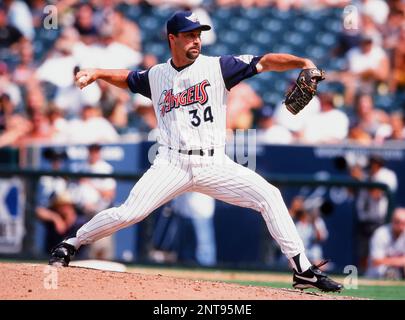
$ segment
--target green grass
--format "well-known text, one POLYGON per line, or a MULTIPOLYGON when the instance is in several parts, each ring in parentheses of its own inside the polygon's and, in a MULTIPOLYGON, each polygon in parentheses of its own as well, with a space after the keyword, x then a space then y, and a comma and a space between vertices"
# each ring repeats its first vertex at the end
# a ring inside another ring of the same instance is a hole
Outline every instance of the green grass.
MULTIPOLYGON (((371 299, 386 300, 405 300, 405 286, 371 285, 359 285, 357 289, 345 289, 340 293, 329 293, 335 295, 341 295, 348 296, 371 299)), ((285 288, 292 289, 292 286, 286 283, 282 282, 270 282, 248 281, 244 281, 232 280, 223 282, 236 283, 244 285, 261 286, 266 286, 274 288, 285 288)), ((308 291, 312 291, 317 292, 315 289, 313 290, 305 290, 308 291)))

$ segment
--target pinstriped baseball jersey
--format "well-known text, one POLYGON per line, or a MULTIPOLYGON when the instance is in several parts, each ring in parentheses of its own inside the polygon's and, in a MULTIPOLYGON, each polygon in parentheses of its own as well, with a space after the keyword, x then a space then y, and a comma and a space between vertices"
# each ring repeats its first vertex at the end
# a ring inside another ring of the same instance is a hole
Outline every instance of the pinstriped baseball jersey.
POLYGON ((225 146, 226 130, 226 100, 228 92, 231 88, 242 80, 257 74, 256 63, 261 58, 248 55, 236 57, 230 56, 212 57, 200 55, 193 63, 181 69, 177 69, 169 59, 166 63, 157 65, 146 71, 135 71, 130 73, 127 80, 130 89, 134 92, 140 93, 152 99, 160 133, 159 142, 164 145, 179 149, 189 150, 194 149, 209 149, 215 147, 221 147, 225 146))
POLYGON ((283 200, 280 191, 255 172, 231 160, 224 152, 226 124, 226 107, 225 103, 227 92, 242 80, 257 74, 256 64, 261 57, 247 56, 232 56, 210 57, 200 55, 193 63, 180 69, 175 67, 170 60, 166 63, 155 66, 148 70, 130 72, 126 81, 131 91, 144 95, 152 99, 160 132, 160 143, 159 152, 152 165, 135 185, 124 204, 100 212, 77 232, 77 238, 80 245, 90 243, 107 236, 118 230, 142 220, 157 208, 185 192, 199 192, 228 203, 253 209, 261 213, 271 234, 279 244, 282 252, 289 258, 302 257, 305 249, 283 200), (186 150, 216 148, 214 153, 204 152, 197 155, 180 152, 172 149, 186 150))

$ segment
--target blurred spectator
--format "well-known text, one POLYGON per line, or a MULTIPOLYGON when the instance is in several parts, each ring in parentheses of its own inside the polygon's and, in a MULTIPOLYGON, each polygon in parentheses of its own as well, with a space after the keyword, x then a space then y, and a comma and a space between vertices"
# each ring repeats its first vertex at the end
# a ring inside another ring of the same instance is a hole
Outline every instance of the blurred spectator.
POLYGON ((123 44, 136 51, 140 53, 142 48, 141 39, 141 33, 139 28, 137 24, 133 21, 128 20, 123 13, 115 9, 109 13, 107 17, 105 17, 106 21, 104 21, 108 26, 111 30, 112 36, 116 42, 123 44))
MULTIPOLYGON (((341 57, 346 56, 347 52, 353 48, 358 47, 360 43, 361 39, 361 32, 359 28, 343 28, 338 37, 337 46, 332 50, 331 55, 341 57)), ((328 79, 326 80, 330 80, 330 75, 328 75, 328 79)))
POLYGON ((272 143, 279 144, 277 143, 283 144, 287 144, 291 143, 294 139, 292 134, 289 130, 282 126, 274 122, 273 113, 274 113, 272 108, 268 106, 263 106, 259 111, 258 129, 257 136, 257 141, 261 143, 274 144, 272 143))
POLYGON ((315 10, 327 7, 343 7, 351 2, 348 0, 302 0, 298 1, 286 0, 217 0, 216 3, 220 6, 226 6, 224 7, 233 6, 241 6, 246 8, 253 7, 265 7, 272 6, 282 11, 286 11, 294 9, 313 9, 315 10))
MULTIPOLYGON (((76 232, 86 221, 79 213, 75 207, 70 193, 68 189, 68 182, 64 177, 56 176, 42 176, 39 181, 39 191, 38 204, 36 208, 36 216, 45 223, 46 231, 45 251, 49 252, 51 248, 67 237, 74 235, 76 232)), ((61 171, 64 167, 64 163, 67 158, 65 150, 58 148, 45 148, 43 151, 43 157, 50 165, 50 170, 55 171, 61 171)))
POLYGON ((389 123, 384 125, 378 130, 376 134, 376 138, 377 142, 382 143, 387 140, 405 140, 405 135, 404 116, 402 112, 398 111, 399 112, 394 112, 389 115, 389 123))
POLYGON ((53 49, 49 54, 46 59, 38 68, 36 72, 37 80, 49 82, 58 87, 62 88, 71 86, 74 83, 72 75, 75 67, 78 63, 77 58, 72 53, 77 51, 77 45, 79 42, 79 38, 76 30, 72 28, 65 28, 59 37, 56 41, 53 49))
POLYGON ((298 138, 300 133, 304 128, 308 120, 317 114, 321 112, 320 100, 318 96, 314 96, 307 106, 297 115, 293 115, 292 113, 288 111, 283 102, 277 105, 273 118, 274 116, 275 123, 280 125, 286 128, 292 132, 294 136, 298 138))
POLYGON ((79 3, 75 12, 75 21, 74 26, 79 33, 82 41, 86 44, 93 44, 96 40, 98 35, 98 31, 95 24, 94 19, 94 11, 92 6, 88 3, 79 3))
POLYGON ((103 116, 108 119, 118 132, 125 130, 128 124, 128 110, 130 106, 131 97, 128 91, 122 90, 120 88, 109 86, 108 83, 101 81, 99 84, 101 91, 101 97, 99 105, 101 106, 103 116))
POLYGON ((152 54, 144 54, 140 67, 144 70, 148 69, 157 64, 158 64, 158 60, 156 56, 152 54))
POLYGON ((389 74, 389 63, 387 55, 381 47, 373 43, 373 38, 368 35, 364 35, 361 40, 360 47, 351 49, 347 54, 347 58, 348 68, 347 73, 342 74, 342 79, 345 86, 345 104, 349 106, 353 105, 355 96, 358 92, 363 93, 372 94, 375 90, 377 83, 387 81, 389 74))
POLYGON ((323 252, 321 243, 327 240, 328 236, 328 231, 324 221, 317 210, 307 203, 303 197, 298 196, 293 199, 290 208, 290 213, 295 223, 298 232, 304 244, 308 258, 313 264, 319 264, 323 259, 323 252))
POLYGON ((29 112, 35 110, 41 111, 45 111, 47 103, 45 94, 44 92, 44 88, 37 82, 34 81, 30 83, 25 87, 26 92, 25 99, 25 108, 27 112, 29 112))
MULTIPOLYGON (((115 198, 116 181, 112 178, 81 178, 79 182, 79 190, 82 192, 75 194, 75 199, 77 196, 80 201, 78 201, 86 214, 92 215, 110 206, 115 198)), ((88 151, 88 157, 86 162, 76 164, 71 168, 75 171, 90 173, 104 173, 109 174, 113 172, 113 167, 107 162, 103 160, 101 151, 103 146, 95 143, 89 145, 87 149, 88 151)))
MULTIPOLYGON (((74 188, 73 195, 74 201, 86 216, 90 218, 99 212, 109 207, 111 207, 115 198, 116 186, 116 181, 112 178, 80 178, 78 185, 74 188)), ((102 159, 101 149, 103 148, 98 144, 92 144, 88 146, 88 158, 86 162, 81 163, 74 167, 75 171, 90 173, 104 173, 109 174, 113 172, 113 167, 107 162, 102 159)), ((98 241, 90 246, 89 251, 89 257, 94 259, 111 260, 114 258, 114 243, 113 236, 109 236, 98 241)))
POLYGON ((372 278, 399 279, 405 279, 405 208, 397 208, 392 216, 391 223, 380 227, 373 233, 370 243, 370 247, 369 266, 365 275, 372 278))
POLYGON ((242 82, 237 85, 233 87, 228 96, 227 101, 227 128, 234 129, 247 129, 252 127, 253 121, 253 116, 252 109, 256 109, 262 106, 263 102, 260 96, 253 90, 249 84, 242 82))
MULTIPOLYGON (((357 231, 357 242, 358 246, 357 250, 360 269, 364 271, 367 264, 367 259, 369 251, 369 240, 374 231, 385 222, 388 208, 388 200, 383 191, 379 189, 369 189, 371 190, 361 189, 357 196, 356 205, 358 222, 357 231)), ((378 156, 374 155, 369 158, 368 172, 364 172, 361 167, 357 165, 351 168, 351 176, 357 180, 383 183, 387 185, 391 192, 396 192, 398 184, 397 177, 394 171, 384 167, 384 160, 378 156)))
POLYGON ((378 25, 382 25, 386 23, 389 13, 389 7, 386 1, 382 0, 361 0, 361 2, 360 11, 365 14, 371 17, 374 23, 378 25))
POLYGON ((380 28, 373 19, 373 16, 367 13, 364 13, 360 15, 361 20, 360 18, 361 27, 360 25, 361 34, 360 41, 359 45, 361 45, 361 41, 365 38, 369 38, 371 39, 374 46, 382 48, 383 44, 383 40, 380 28))
POLYGON ((6 49, 4 48, 10 49, 14 52, 18 52, 18 45, 22 42, 24 38, 21 32, 17 28, 10 24, 7 14, 7 10, 4 4, 0 3, 0 49, 6 49))
POLYGON ((37 66, 34 60, 34 53, 32 43, 28 41, 24 41, 21 46, 20 59, 19 63, 14 70, 12 76, 13 81, 17 84, 21 86, 28 85, 31 81, 35 81, 34 76, 37 66))
MULTIPOLYGON (((405 91, 405 23, 402 21, 402 27, 399 34, 397 41, 395 44, 393 52, 393 74, 390 78, 390 88, 391 92, 396 92, 400 90, 405 91)), ((403 18, 404 14, 402 14, 403 18)), ((404 17, 403 19, 404 22, 404 17)))
POLYGON ((404 114, 401 112, 395 112, 391 114, 390 119, 391 130, 390 134, 384 139, 391 140, 405 140, 405 121, 404 114))
POLYGON ((81 111, 81 119, 73 119, 69 121, 65 131, 60 135, 61 142, 74 143, 83 143, 87 144, 94 143, 102 143, 117 142, 119 139, 119 135, 110 122, 102 116, 100 108, 95 106, 85 105, 81 111))
POLYGON ((153 129, 157 127, 157 122, 155 113, 153 105, 151 100, 139 94, 135 94, 133 98, 133 110, 129 114, 129 127, 137 129, 137 131, 148 133, 153 129))
MULTIPOLYGON (((39 188, 40 192, 39 201, 38 201, 40 206, 45 207, 49 206, 49 203, 53 195, 58 194, 62 194, 68 191, 68 184, 67 180, 63 177, 59 176, 42 176, 39 181, 39 188)), ((55 171, 60 171, 64 169, 64 164, 68 157, 66 152, 64 149, 48 147, 43 149, 42 155, 44 159, 48 162, 50 166, 50 170, 55 171)))
POLYGON ((184 217, 187 217, 191 219, 194 228, 196 239, 196 248, 195 255, 198 263, 203 266, 213 266, 217 263, 216 252, 216 245, 214 223, 215 203, 215 199, 204 194, 193 192, 185 193, 181 195, 173 200, 173 207, 174 211, 184 217))
POLYGON ((178 196, 163 208, 161 216, 157 220, 153 236, 155 249, 150 252, 150 257, 157 262, 180 262, 183 258, 181 252, 184 246, 181 242, 182 236, 179 231, 183 222, 190 220, 193 226, 196 240, 195 259, 200 266, 213 266, 217 263, 215 231, 214 227, 215 199, 204 194, 196 192, 187 192, 178 196))
POLYGON ((393 51, 397 46, 401 44, 399 40, 400 33, 404 19, 404 12, 400 10, 391 10, 388 17, 386 24, 380 27, 383 40, 383 46, 384 48, 390 56, 391 60, 393 56, 393 51))
POLYGON ((59 109, 56 105, 52 104, 51 103, 48 107, 47 114, 49 121, 53 131, 53 142, 59 142, 64 139, 63 138, 64 132, 66 132, 68 124, 68 122, 65 118, 62 110, 59 109))
POLYGON ((35 34, 33 24, 33 18, 29 7, 26 2, 18 0, 3 0, 5 5, 8 9, 8 15, 10 24, 17 28, 24 36, 27 39, 32 40, 35 34))
POLYGON ((7 94, 2 94, 0 97, 0 148, 14 144, 20 138, 28 133, 30 129, 30 124, 28 120, 22 115, 16 112, 13 104, 10 98, 7 94))
POLYGON ((0 95, 5 94, 8 96, 12 103, 14 107, 16 107, 20 105, 22 101, 22 97, 20 88, 14 83, 12 82, 9 71, 7 66, 4 62, 0 61, 0 95))
POLYGON ((382 130, 389 122, 389 118, 387 114, 383 111, 375 108, 374 103, 372 96, 368 95, 360 95, 357 100, 356 107, 356 120, 358 123, 358 127, 368 134, 372 140, 378 142, 378 132, 382 130))
POLYGON ((359 121, 356 120, 356 121, 351 124, 349 128, 349 132, 348 137, 351 142, 357 143, 363 145, 370 145, 373 143, 373 139, 369 133, 364 130, 359 121))
POLYGON ((36 208, 36 214, 39 219, 44 222, 46 228, 45 247, 46 252, 50 252, 52 248, 65 239, 74 236, 79 228, 86 222, 85 217, 79 215, 76 210, 70 194, 67 192, 53 194, 48 207, 43 207, 41 206, 36 208))
POLYGON ((34 28, 38 28, 42 27, 42 24, 44 16, 44 8, 48 5, 48 1, 46 0, 30 0, 29 3, 32 16, 33 26, 34 28))
POLYGON ((336 143, 341 142, 348 136, 349 120, 345 113, 335 108, 333 100, 333 93, 323 93, 319 94, 321 109, 320 113, 312 115, 308 118, 304 126, 301 136, 302 141, 310 143, 336 143))
POLYGON ((32 109, 29 113, 29 118, 30 122, 29 131, 23 136, 19 138, 16 142, 18 145, 22 146, 34 143, 44 143, 51 142, 53 138, 53 130, 48 118, 44 111, 32 109))
MULTIPOLYGON (((69 86, 67 86, 58 88, 54 99, 55 104, 61 109, 68 118, 79 117, 81 112, 81 108, 85 105, 96 105, 99 103, 101 96, 101 91, 97 83, 95 82, 83 89, 76 86, 74 80, 69 86)), ((76 74, 80 69, 77 65, 73 70, 72 75, 72 79, 74 79, 76 74)))
POLYGON ((141 63, 142 59, 142 53, 135 50, 126 44, 119 42, 115 37, 114 32, 114 28, 108 25, 103 25, 100 30, 100 40, 97 46, 93 46, 92 50, 95 57, 97 57, 98 64, 100 68, 123 69, 133 68, 137 66, 141 63))

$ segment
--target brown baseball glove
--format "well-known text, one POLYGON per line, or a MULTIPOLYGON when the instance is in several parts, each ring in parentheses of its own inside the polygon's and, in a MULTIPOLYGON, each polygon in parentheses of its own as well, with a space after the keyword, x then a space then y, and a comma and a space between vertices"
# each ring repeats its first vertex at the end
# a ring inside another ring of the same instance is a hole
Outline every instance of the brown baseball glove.
POLYGON ((296 81, 292 87, 288 90, 285 96, 285 103, 286 107, 291 113, 295 115, 299 113, 310 101, 317 92, 317 86, 319 82, 325 79, 325 71, 315 68, 308 68, 301 71, 296 81))

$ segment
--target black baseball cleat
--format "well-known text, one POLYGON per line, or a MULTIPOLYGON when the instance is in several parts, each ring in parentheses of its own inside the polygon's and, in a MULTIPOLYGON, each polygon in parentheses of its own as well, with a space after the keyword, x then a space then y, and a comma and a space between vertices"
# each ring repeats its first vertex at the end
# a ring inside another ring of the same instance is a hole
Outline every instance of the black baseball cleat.
POLYGON ((51 250, 51 257, 49 261, 49 265, 56 266, 61 266, 66 267, 68 266, 71 259, 71 257, 75 255, 77 251, 75 247, 65 242, 61 242, 51 250))
POLYGON ((324 292, 340 292, 343 288, 343 286, 329 278, 326 274, 318 268, 327 263, 329 261, 324 261, 319 264, 311 266, 306 272, 299 273, 294 270, 293 279, 293 287, 296 289, 302 289, 300 290, 311 288, 315 288, 320 290, 324 292))

